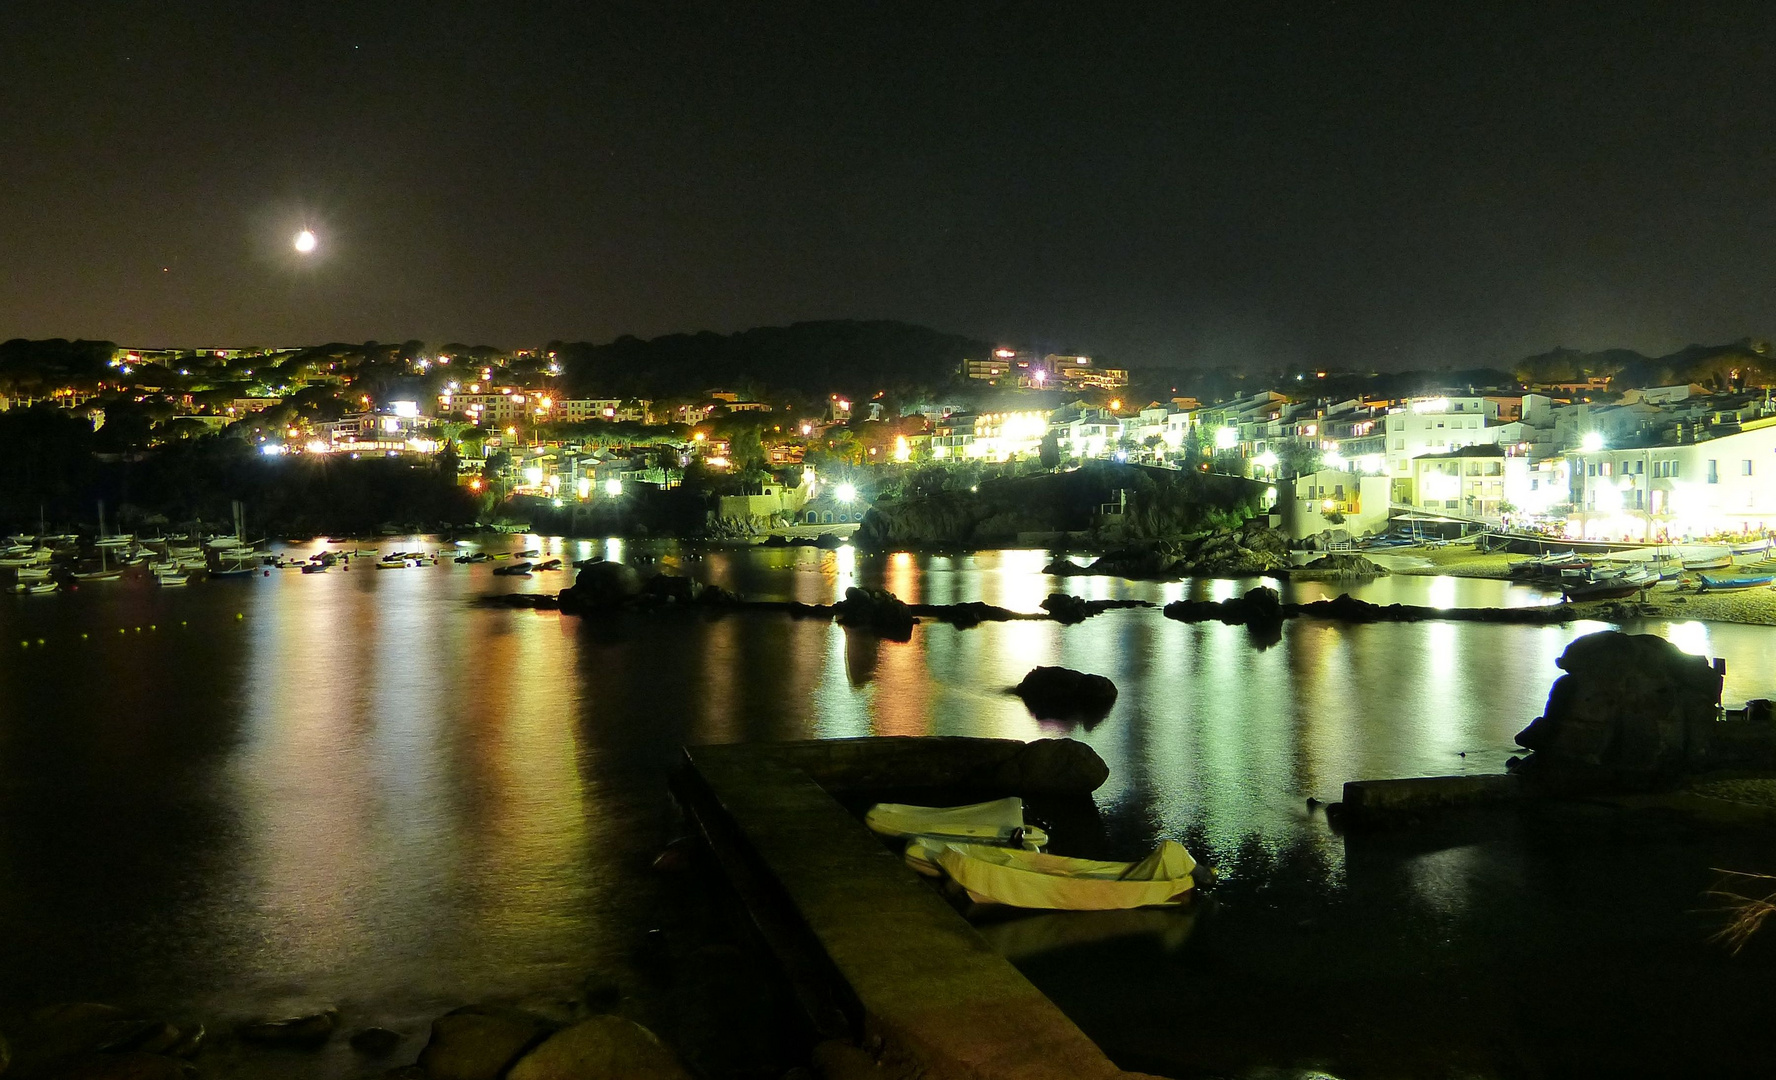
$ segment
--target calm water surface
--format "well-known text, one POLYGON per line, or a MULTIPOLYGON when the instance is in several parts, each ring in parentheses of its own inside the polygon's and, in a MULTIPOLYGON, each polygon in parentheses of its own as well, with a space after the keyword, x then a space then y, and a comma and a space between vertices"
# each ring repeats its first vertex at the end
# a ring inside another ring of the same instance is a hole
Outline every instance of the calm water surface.
MULTIPOLYGON (((381 1015, 418 1015, 438 1005, 557 984, 628 954, 661 888, 644 869, 666 832, 663 779, 681 743, 870 735, 1077 736, 1110 762, 1112 777, 1096 797, 1107 828, 1089 847, 1133 855, 1160 837, 1180 837, 1224 874, 1228 896, 1279 886, 1330 897, 1349 887, 1346 843, 1305 808, 1306 797, 1334 800, 1346 779, 1499 770, 1517 730, 1539 713, 1566 642, 1600 626, 1532 627, 1435 622, 1351 627, 1294 619, 1276 644, 1257 648, 1241 627, 1173 623, 1156 609, 1114 611, 1071 628, 1048 622, 918 627, 910 643, 886 643, 830 624, 766 614, 665 614, 596 621, 475 605, 487 592, 559 590, 572 573, 513 579, 447 563, 415 569, 272 575, 162 590, 142 582, 94 583, 74 595, 0 598, 0 941, 0 1010, 69 998, 119 999, 202 1015, 236 1015, 292 993, 328 998, 381 1015), (1122 689, 1113 713, 1089 732, 1045 727, 1004 691, 1034 665, 1056 663, 1106 674, 1122 689)), ((910 602, 982 601, 1030 611, 1057 588, 1094 598, 1224 598, 1256 582, 1145 583, 1042 575, 1046 552, 864 556, 847 549, 658 554, 660 564, 756 597, 826 602, 853 583, 885 586, 910 602)), ((1691 651, 1726 657, 1728 700, 1776 695, 1776 634, 1758 628, 1683 623, 1648 626, 1691 651)), ((1351 590, 1368 600, 1453 606, 1542 603, 1544 594, 1494 581, 1388 577, 1351 590)), ((1444 863, 1436 904, 1472 904, 1475 883, 1444 863)), ((539 542, 565 557, 632 555, 621 542, 539 542)), ((1304 582, 1285 598, 1317 599, 1345 588, 1304 582)))

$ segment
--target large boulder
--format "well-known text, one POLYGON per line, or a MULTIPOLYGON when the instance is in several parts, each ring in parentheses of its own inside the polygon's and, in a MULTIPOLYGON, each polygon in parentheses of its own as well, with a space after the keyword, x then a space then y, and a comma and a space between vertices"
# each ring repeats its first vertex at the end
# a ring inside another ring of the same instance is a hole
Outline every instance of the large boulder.
POLYGON ((909 640, 916 620, 906 604, 889 591, 854 587, 847 588, 845 598, 834 605, 837 620, 841 625, 871 630, 881 637, 898 641, 909 640))
POLYGON ((429 1041, 417 1060, 430 1080, 499 1080, 520 1056, 549 1036, 552 1027, 541 1018, 517 1010, 488 1006, 473 1005, 458 1009, 434 1020, 429 1041))
POLYGON ((629 603, 642 593, 643 583, 640 574, 632 567, 624 563, 607 561, 585 565, 579 571, 574 585, 561 594, 563 610, 595 610, 629 603))
POLYGON ((1574 639, 1556 663, 1567 673, 1554 682, 1544 712, 1516 737, 1519 744, 1535 752, 1522 766, 1523 775, 1566 786, 1644 788, 1672 780, 1682 773, 1704 767, 1708 760, 1711 733, 1718 716, 1723 677, 1705 658, 1686 653, 1661 637, 1604 631, 1574 639))
POLYGON ((692 1080, 676 1056, 645 1028, 619 1016, 602 1015, 589 1018, 555 1034, 517 1062, 506 1076, 511 1080, 692 1080))
POLYGON ((1031 670, 1013 690, 1037 719, 1065 720, 1101 717, 1113 706, 1117 697, 1117 688, 1108 678, 1061 667, 1042 666, 1031 670))

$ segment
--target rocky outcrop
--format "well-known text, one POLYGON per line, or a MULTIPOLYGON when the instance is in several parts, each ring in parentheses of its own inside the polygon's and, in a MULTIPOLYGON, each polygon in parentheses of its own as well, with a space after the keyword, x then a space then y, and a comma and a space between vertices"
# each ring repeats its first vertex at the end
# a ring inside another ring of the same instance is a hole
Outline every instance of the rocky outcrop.
POLYGON ((1148 602, 1133 600, 1087 600, 1079 597, 1055 592, 1043 600, 1041 606, 1056 621, 1069 625, 1078 623, 1108 610, 1126 608, 1151 606, 1148 602))
POLYGON ((595 610, 623 605, 632 601, 642 594, 643 583, 640 574, 632 567, 620 562, 608 561, 588 564, 579 570, 574 585, 562 593, 560 599, 563 610, 595 610))
POLYGON ((1107 551, 1088 566, 1081 567, 1062 557, 1051 561, 1044 571, 1059 576, 1078 574, 1109 575, 1141 580, 1168 579, 1189 576, 1247 577, 1270 574, 1288 565, 1288 540, 1284 534, 1255 519, 1238 528, 1196 533, 1176 539, 1133 544, 1107 551))
POLYGON ((1717 721, 1723 677, 1705 658, 1686 653, 1661 637, 1604 631, 1579 637, 1570 644, 1557 662, 1565 672, 1552 686, 1544 712, 1517 736, 1517 742, 1534 753, 1518 766, 1524 778, 1559 787, 1594 789, 1642 789, 1661 785, 1709 764, 1711 738, 1717 721))
POLYGON ((1260 587, 1241 597, 1220 602, 1181 600, 1167 604, 1163 610, 1166 617, 1186 622, 1220 621, 1228 624, 1265 625, 1268 620, 1307 617, 1357 623, 1426 621, 1430 620, 1511 623, 1546 625, 1568 622, 1580 617, 1569 604, 1510 608, 1436 608, 1398 604, 1376 605, 1343 594, 1333 599, 1301 604, 1286 603, 1274 604, 1275 591, 1260 587))
POLYGON ((884 638, 897 641, 909 641, 916 618, 905 603, 888 591, 853 586, 846 589, 845 598, 833 605, 834 616, 841 625, 869 630, 884 638))
POLYGON ((1117 690, 1109 678, 1062 667, 1041 666, 1031 670, 1013 690, 1023 701, 1032 714, 1039 719, 1062 720, 1103 717, 1116 702, 1117 690))
POLYGON ((1218 602, 1183 600, 1171 602, 1162 610, 1166 617, 1187 622, 1219 621, 1229 625, 1249 625, 1255 627, 1279 627, 1286 616, 1277 591, 1260 585, 1248 591, 1243 596, 1218 602))
POLYGON ((1316 575, 1341 576, 1377 576, 1389 574, 1388 570, 1362 555, 1348 552, 1339 552, 1321 556, 1296 569, 1298 574, 1304 571, 1316 575))

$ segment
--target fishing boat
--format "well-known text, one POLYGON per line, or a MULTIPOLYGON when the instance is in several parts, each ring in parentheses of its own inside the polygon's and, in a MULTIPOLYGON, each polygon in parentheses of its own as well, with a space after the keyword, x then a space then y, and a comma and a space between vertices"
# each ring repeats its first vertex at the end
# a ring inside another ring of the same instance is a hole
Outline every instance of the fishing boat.
POLYGON ((58 590, 60 586, 57 582, 21 583, 14 585, 14 591, 19 593, 35 595, 42 595, 52 593, 58 590))
POLYGON ((526 561, 513 563, 493 568, 493 574, 497 576, 528 576, 532 570, 532 564, 526 561))
POLYGON ((1710 556, 1684 559, 1681 564, 1685 571, 1698 571, 1726 569, 1732 565, 1732 553, 1723 553, 1717 556, 1710 556))
POLYGON ((1776 575, 1734 576, 1713 576, 1706 574, 1699 574, 1701 591, 1735 591, 1767 586, 1776 580, 1776 575))
POLYGON ((1048 838, 1043 829, 1026 823, 1022 798, 1008 798, 955 807, 930 807, 906 804, 881 803, 871 807, 864 818, 866 826, 879 835, 901 839, 918 837, 965 842, 1008 844, 1034 850, 1046 845, 1048 838))
POLYGON ((23 582, 41 581, 49 579, 51 571, 48 566, 39 566, 35 567, 21 567, 16 570, 16 577, 18 581, 23 582))
POLYGON ((311 574, 324 573, 330 564, 316 563, 311 563, 301 566, 301 573, 306 574, 311 574))
POLYGON ((1064 910, 1116 910, 1182 903, 1194 894, 1196 862, 1180 843, 1165 840, 1140 862, 1132 863, 1078 859, 1011 847, 916 837, 907 844, 905 858, 912 868, 929 876, 943 875, 961 886, 974 901, 1024 908, 1064 910))
POLYGON ((1757 561, 1751 557, 1767 557, 1771 549, 1771 541, 1767 538, 1743 544, 1731 545, 1730 550, 1733 557, 1737 560, 1746 560, 1757 561))
POLYGON ((1607 578, 1565 587, 1566 600, 1573 602, 1623 598, 1632 596, 1651 583, 1637 579, 1607 578))

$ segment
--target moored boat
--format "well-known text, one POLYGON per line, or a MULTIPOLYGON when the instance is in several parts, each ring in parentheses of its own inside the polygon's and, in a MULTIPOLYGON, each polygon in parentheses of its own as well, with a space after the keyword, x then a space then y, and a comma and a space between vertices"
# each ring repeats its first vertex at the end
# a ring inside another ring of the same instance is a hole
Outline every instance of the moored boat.
POLYGON ((1776 575, 1736 576, 1713 576, 1706 574, 1699 574, 1701 591, 1735 591, 1767 586, 1776 581, 1776 575))
POLYGON ((878 835, 906 839, 918 837, 966 842, 1007 844, 1035 849, 1047 844, 1047 834, 1041 829, 1026 823, 1022 798, 1008 798, 954 807, 930 807, 906 804, 881 803, 871 807, 865 817, 865 825, 878 835))
POLYGON ((1143 860, 1133 863, 1078 859, 1009 847, 917 837, 907 843, 907 864, 929 876, 939 872, 958 883, 975 902, 998 903, 1021 908, 1072 910, 1113 910, 1182 903, 1194 894, 1196 862, 1182 845, 1167 839, 1143 860))
POLYGON ((1709 556, 1684 559, 1681 565, 1685 571, 1697 571, 1727 569, 1732 565, 1732 554, 1724 553, 1717 556, 1709 556))

